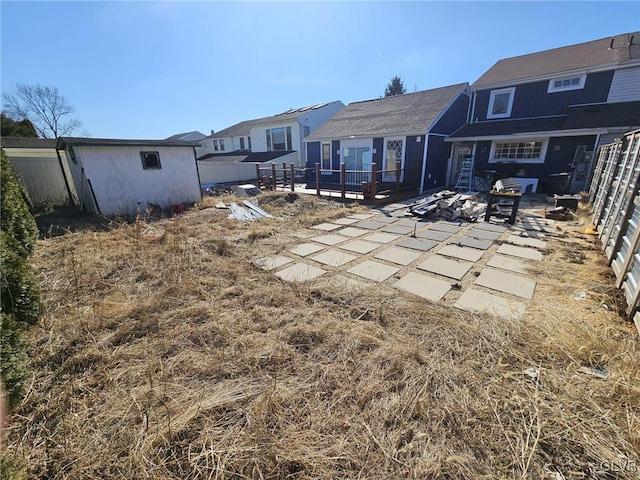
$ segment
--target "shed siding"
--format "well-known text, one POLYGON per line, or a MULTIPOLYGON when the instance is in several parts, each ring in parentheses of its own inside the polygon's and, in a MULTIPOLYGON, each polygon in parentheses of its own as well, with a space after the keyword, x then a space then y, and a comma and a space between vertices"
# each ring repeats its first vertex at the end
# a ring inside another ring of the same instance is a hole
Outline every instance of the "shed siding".
POLYGON ((466 121, 467 113, 470 100, 468 95, 464 94, 460 94, 450 107, 431 129, 432 133, 450 134, 462 126, 466 121))
POLYGON ((611 85, 607 102, 611 103, 632 101, 636 101, 640 100, 640 67, 629 68, 616 70, 611 85))
POLYGON ((50 205, 62 205, 73 203, 77 200, 77 196, 67 162, 64 151, 60 152, 64 173, 61 169, 59 160, 54 149, 21 149, 5 148, 6 153, 28 193, 31 201, 35 206, 50 205), (73 199, 69 199, 69 193, 63 175, 66 176, 73 199))
MULTIPOLYGON (((612 71, 598 72, 587 75, 584 88, 577 90, 551 93, 547 93, 549 82, 548 80, 519 85, 516 86, 513 104, 510 119, 558 115, 566 114, 568 107, 574 105, 606 102, 614 72, 612 71)), ((486 120, 491 90, 477 91, 474 116, 480 121, 486 120)))
MULTIPOLYGON (((86 192, 86 179, 90 180, 102 215, 134 215, 140 205, 145 209, 151 202, 166 207, 172 204, 197 202, 201 199, 196 164, 192 148, 159 146, 149 147, 116 146, 112 147, 98 146, 75 146, 74 150, 79 163, 83 168, 83 192, 85 204, 92 205, 86 198, 91 194, 86 192), (161 164, 161 169, 143 169, 140 155, 140 151, 158 151, 161 164)), ((78 176, 78 168, 74 177, 78 176)))

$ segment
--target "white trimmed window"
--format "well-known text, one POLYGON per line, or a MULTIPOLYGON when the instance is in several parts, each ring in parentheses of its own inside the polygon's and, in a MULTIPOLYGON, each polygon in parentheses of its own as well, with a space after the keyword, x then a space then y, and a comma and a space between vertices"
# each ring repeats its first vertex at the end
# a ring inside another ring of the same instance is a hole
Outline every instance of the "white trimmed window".
POLYGON ((224 143, 224 139, 220 139, 220 150, 223 151, 225 150, 224 143))
POLYGON ((142 164, 143 169, 161 169, 161 164, 158 151, 145 151, 140 153, 142 164))
POLYGON ((244 150, 245 148, 245 141, 244 137, 240 137, 239 140, 240 146, 240 150, 244 150))
POLYGON ((218 151, 219 149, 218 144, 218 140, 213 140, 214 150, 214 151, 218 151))
POLYGON ((546 155, 547 144, 547 140, 539 139, 527 139, 518 141, 501 141, 499 140, 492 142, 492 145, 489 159, 489 163, 497 163, 501 162, 514 163, 543 163, 546 155))
POLYGON ((564 91, 575 90, 584 88, 585 81, 586 79, 586 75, 579 76, 560 78, 550 80, 548 87, 548 93, 552 93, 564 91))
POLYGON ((491 91, 488 110, 487 113, 487 119, 494 119, 510 117, 512 108, 515 91, 515 87, 496 90, 491 91))
POLYGON ((385 141, 385 150, 383 160, 383 165, 382 167, 384 172, 383 177, 383 181, 396 181, 396 162, 401 161, 401 168, 403 167, 404 139, 400 138, 391 139, 387 138, 385 141))
POLYGON ((331 170, 331 145, 328 141, 327 143, 322 143, 321 148, 321 170, 331 170))

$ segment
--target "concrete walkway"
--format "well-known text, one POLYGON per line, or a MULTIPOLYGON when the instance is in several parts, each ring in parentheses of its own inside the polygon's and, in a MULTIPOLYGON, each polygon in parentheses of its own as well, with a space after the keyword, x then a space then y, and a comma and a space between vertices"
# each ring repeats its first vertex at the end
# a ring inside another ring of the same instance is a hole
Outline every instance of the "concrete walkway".
POLYGON ((292 282, 310 282, 319 279, 334 279, 342 284, 361 285, 385 284, 431 301, 442 302, 467 311, 488 313, 511 319, 518 319, 524 314, 528 302, 535 294, 536 282, 527 274, 529 267, 542 259, 546 248, 545 231, 551 231, 553 221, 526 212, 526 202, 519 215, 521 221, 512 226, 493 218, 491 222, 473 223, 423 219, 409 215, 407 206, 411 201, 373 209, 368 214, 356 214, 317 225, 294 234, 300 240, 283 254, 256 259, 256 264, 271 271, 282 280, 292 282))

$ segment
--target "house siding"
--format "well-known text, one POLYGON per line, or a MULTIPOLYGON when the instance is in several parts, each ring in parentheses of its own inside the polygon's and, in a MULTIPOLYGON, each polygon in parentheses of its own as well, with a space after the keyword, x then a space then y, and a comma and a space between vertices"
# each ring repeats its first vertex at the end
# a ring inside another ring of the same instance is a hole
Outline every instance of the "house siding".
POLYGON ((449 134, 460 128, 465 123, 470 100, 469 96, 465 94, 461 94, 453 103, 443 116, 433 126, 430 131, 432 133, 449 134))
MULTIPOLYGON (((514 98, 510 117, 504 120, 512 119, 559 115, 564 115, 570 105, 575 105, 593 103, 603 103, 607 100, 614 72, 612 71, 599 72, 588 74, 582 89, 551 93, 546 93, 549 85, 549 80, 516 85, 514 98)), ((487 112, 491 90, 477 91, 474 117, 479 121, 487 120, 487 112)))
POLYGON ((444 137, 437 135, 429 135, 427 151, 427 161, 425 171, 425 176, 423 180, 424 189, 427 190, 445 186, 448 160, 451 146, 444 141, 444 137))
POLYGON ((640 67, 629 68, 616 70, 613 77, 607 101, 609 103, 636 101, 640 100, 640 67))
POLYGON ((74 150, 78 164, 71 168, 74 172, 74 180, 79 180, 82 184, 80 195, 86 206, 93 210, 88 184, 90 180, 101 213, 105 215, 134 215, 140 205, 146 209, 149 203, 159 204, 165 208, 173 204, 198 202, 201 198, 197 168, 192 148, 155 146, 144 147, 122 146, 113 147, 83 146, 74 146, 74 150), (143 169, 140 155, 140 151, 158 151, 162 169, 143 169))
POLYGON ((405 183, 414 184, 412 183, 418 184, 420 176, 422 172, 422 165, 424 157, 425 135, 418 136, 406 136, 405 151, 404 174, 403 178, 405 183), (419 137, 420 141, 417 140, 419 137))
POLYGON ((321 162, 321 151, 320 142, 308 142, 307 145, 307 155, 306 168, 315 168, 315 164, 321 162))
POLYGON ((373 151, 372 160, 377 166, 378 170, 381 170, 383 168, 384 154, 384 138, 373 138, 373 151))
POLYGON ((341 161, 341 144, 339 140, 335 140, 331 142, 332 153, 331 151, 332 165, 332 170, 339 170, 341 161))

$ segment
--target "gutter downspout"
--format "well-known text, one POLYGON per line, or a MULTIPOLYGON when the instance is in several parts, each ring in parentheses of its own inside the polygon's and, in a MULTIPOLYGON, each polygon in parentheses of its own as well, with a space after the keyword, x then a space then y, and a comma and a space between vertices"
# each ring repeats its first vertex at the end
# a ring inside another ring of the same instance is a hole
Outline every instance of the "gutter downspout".
POLYGON ((200 199, 201 203, 203 198, 202 193, 202 187, 199 170, 196 151, 196 147, 194 145, 193 149, 195 166, 196 166, 196 170, 198 181, 198 188, 200 199))
POLYGON ((69 197, 70 203, 71 206, 75 206, 75 201, 72 194, 70 187, 69 182, 65 173, 65 172, 61 156, 57 147, 57 145, 55 149, 58 158, 59 164, 64 181, 67 192, 69 197))

